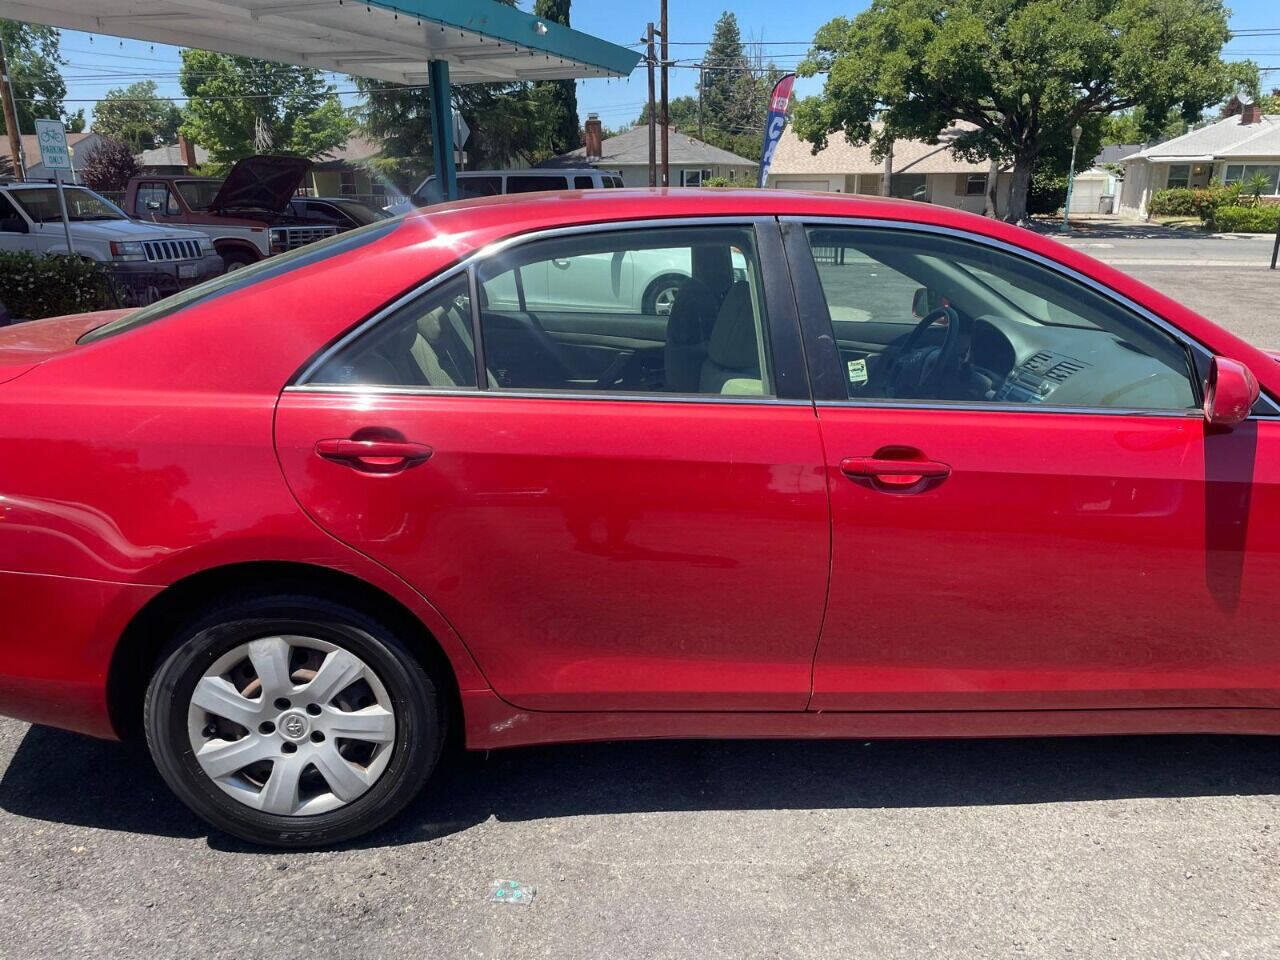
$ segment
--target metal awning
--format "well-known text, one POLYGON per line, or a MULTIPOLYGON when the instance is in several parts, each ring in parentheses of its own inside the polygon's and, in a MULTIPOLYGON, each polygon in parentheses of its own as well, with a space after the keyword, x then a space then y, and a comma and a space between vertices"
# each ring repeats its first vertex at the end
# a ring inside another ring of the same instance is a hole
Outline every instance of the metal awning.
POLYGON ((405 84, 427 83, 427 60, 448 62, 453 83, 470 83, 619 76, 628 76, 640 59, 640 53, 489 0, 219 0, 0 0, 0 17, 90 32, 237 54, 405 84))
POLYGON ((433 161, 446 197, 457 197, 451 129, 450 84, 628 76, 640 58, 639 53, 491 0, 165 0, 0 0, 0 17, 70 29, 247 56, 410 85, 429 84, 431 93, 433 161))

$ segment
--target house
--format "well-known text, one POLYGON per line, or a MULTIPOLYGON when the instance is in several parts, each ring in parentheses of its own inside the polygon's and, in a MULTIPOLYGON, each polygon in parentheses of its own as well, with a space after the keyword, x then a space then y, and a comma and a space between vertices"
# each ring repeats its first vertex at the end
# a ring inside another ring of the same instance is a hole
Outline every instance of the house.
POLYGON ((1270 184, 1261 197, 1266 202, 1280 202, 1280 114, 1263 114, 1257 104, 1232 102, 1239 112, 1170 140, 1138 151, 1122 160, 1125 173, 1120 202, 1120 213, 1146 217, 1152 194, 1159 190, 1176 187, 1206 187, 1212 181, 1225 184, 1246 183, 1260 173, 1270 184))
POLYGON ((378 175, 369 162, 381 154, 382 144, 353 135, 344 144, 330 152, 326 157, 316 160, 307 175, 304 185, 307 193, 314 196, 345 197, 383 205, 399 196, 403 191, 384 176, 378 175))
MULTIPOLYGON (((601 137, 601 122, 596 114, 591 113, 585 125, 586 146, 543 162, 540 167, 584 168, 591 167, 618 173, 626 186, 649 186, 648 125, 638 126, 616 136, 605 139, 601 137)), ((672 129, 668 133, 668 157, 669 181, 672 186, 699 186, 707 179, 717 177, 735 181, 745 180, 753 184, 758 167, 757 163, 672 129)), ((661 130, 657 131, 659 163, 661 130)))
MULTIPOLYGON (((986 160, 972 161, 956 156, 949 147, 969 127, 956 125, 942 132, 936 145, 916 140, 896 140, 892 154, 889 196, 921 200, 978 213, 983 213, 987 198, 989 165, 986 160)), ((851 145, 841 133, 832 134, 825 148, 815 153, 812 144, 799 138, 791 127, 786 127, 772 159, 767 183, 768 187, 877 195, 881 195, 886 162, 873 158, 871 145, 851 145)), ((997 201, 999 210, 1007 207, 1011 177, 1005 168, 998 176, 997 201)))
POLYGON ((180 133, 176 144, 164 145, 144 151, 136 156, 143 174, 152 175, 180 175, 193 173, 197 167, 209 162, 209 153, 205 148, 189 143, 180 133))
MULTIPOLYGON (((32 180, 52 180, 56 172, 45 166, 42 161, 37 136, 33 134, 21 134, 21 142, 27 179, 32 180)), ((102 138, 97 134, 88 132, 66 134, 73 168, 73 175, 65 177, 68 183, 76 179, 74 171, 78 171, 102 142, 102 138)), ((13 163, 7 136, 0 136, 0 166, 16 171, 17 165, 13 163)))

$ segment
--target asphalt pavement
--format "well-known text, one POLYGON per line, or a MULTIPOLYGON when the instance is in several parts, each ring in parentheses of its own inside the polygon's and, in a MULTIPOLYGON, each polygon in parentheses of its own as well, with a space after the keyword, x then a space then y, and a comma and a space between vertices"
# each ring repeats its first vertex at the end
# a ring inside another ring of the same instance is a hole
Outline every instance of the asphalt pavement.
POLYGON ((1068 237, 1042 229, 1070 247, 1116 267, 1186 305, 1260 347, 1280 348, 1280 271, 1268 269, 1275 237, 1260 235, 1206 234, 1194 230, 1162 227, 1155 225, 1107 222, 1079 224, 1068 237))
MULTIPOLYGON (((294 854, 263 852, 206 829, 171 796, 139 749, 0 719, 0 958, 492 958, 875 958, 1276 958, 1280 950, 1280 743, 1260 737, 1176 737, 905 742, 660 742, 533 748, 458 757, 408 811, 375 835, 339 850, 294 854), (505 879, 537 890, 527 907, 490 901, 491 884, 505 879)), ((1264 244, 1256 240, 1108 236, 1081 231, 1066 241, 1139 277, 1263 345, 1280 346, 1280 275, 1254 265, 1264 244)))

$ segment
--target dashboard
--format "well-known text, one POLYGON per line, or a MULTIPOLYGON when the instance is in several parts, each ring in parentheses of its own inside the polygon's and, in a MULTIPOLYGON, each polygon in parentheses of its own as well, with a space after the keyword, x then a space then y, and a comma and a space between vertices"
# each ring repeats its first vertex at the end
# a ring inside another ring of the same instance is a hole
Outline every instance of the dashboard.
POLYGON ((1177 369, 1108 331, 1086 327, 1043 325, 986 314, 975 321, 970 353, 972 388, 983 395, 971 398, 1010 403, 1041 403, 1059 406, 1124 407, 1178 409, 1196 406, 1187 366, 1177 369))

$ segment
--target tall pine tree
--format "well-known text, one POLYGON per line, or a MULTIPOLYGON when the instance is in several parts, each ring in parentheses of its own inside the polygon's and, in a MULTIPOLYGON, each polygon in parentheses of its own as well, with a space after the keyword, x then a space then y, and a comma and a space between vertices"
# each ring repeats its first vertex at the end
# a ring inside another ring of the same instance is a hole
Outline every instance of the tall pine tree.
MULTIPOLYGON (((549 148, 552 155, 558 155, 575 149, 581 145, 581 141, 576 94, 576 82, 571 79, 550 81, 540 81, 534 84, 534 96, 546 114, 546 120, 550 134, 549 148)), ((566 26, 570 26, 570 0, 535 0, 534 15, 544 20, 566 26)))

